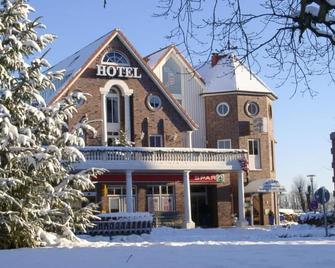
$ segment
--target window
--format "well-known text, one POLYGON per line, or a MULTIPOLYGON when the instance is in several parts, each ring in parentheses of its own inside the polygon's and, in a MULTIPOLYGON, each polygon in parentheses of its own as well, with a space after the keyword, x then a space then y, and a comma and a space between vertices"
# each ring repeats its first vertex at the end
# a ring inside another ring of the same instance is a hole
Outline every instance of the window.
POLYGON ((149 138, 149 146, 152 147, 162 147, 162 135, 150 135, 149 138))
POLYGON ((256 139, 251 139, 249 140, 248 141, 249 162, 249 166, 251 170, 257 169, 261 169, 261 165, 260 150, 260 140, 256 139))
POLYGON ((258 155, 259 153, 259 140, 249 140, 249 154, 252 155, 258 155))
POLYGON ((228 103, 224 102, 222 102, 218 104, 216 108, 216 111, 218 115, 223 117, 227 115, 229 112, 229 107, 228 103))
POLYGON ((271 105, 267 106, 269 107, 269 118, 272 119, 272 106, 271 105))
MULTIPOLYGON (((109 212, 126 212, 127 210, 126 186, 119 186, 109 185, 108 189, 109 205, 109 212)), ((133 206, 135 209, 136 201, 136 189, 134 186, 132 190, 133 192, 133 206)))
POLYGON ((275 169, 274 153, 274 142, 272 139, 271 144, 271 171, 274 171, 275 169))
POLYGON ((160 97, 156 95, 149 95, 147 98, 147 105, 150 110, 158 110, 161 106, 162 103, 160 97))
POLYGON ((252 116, 256 116, 259 112, 259 107, 257 103, 252 101, 248 102, 247 101, 245 108, 247 115, 252 116))
POLYGON ((107 119, 107 122, 110 123, 119 123, 119 96, 117 90, 112 88, 108 94, 106 98, 107 119))
POLYGON ((231 139, 224 139, 220 140, 217 140, 217 148, 222 149, 229 149, 233 148, 231 146, 231 139))
POLYGON ((116 51, 112 51, 104 55, 103 60, 102 58, 102 63, 112 64, 128 66, 129 65, 129 61, 126 56, 121 53, 121 52, 116 51))
POLYGON ((174 211, 175 209, 175 202, 174 187, 171 185, 153 185, 147 187, 147 202, 148 210, 149 212, 162 211, 174 211))
POLYGON ((169 58, 163 67, 163 82, 169 89, 173 94, 177 94, 181 95, 182 94, 181 87, 182 86, 181 79, 181 69, 174 59, 170 58, 169 58))

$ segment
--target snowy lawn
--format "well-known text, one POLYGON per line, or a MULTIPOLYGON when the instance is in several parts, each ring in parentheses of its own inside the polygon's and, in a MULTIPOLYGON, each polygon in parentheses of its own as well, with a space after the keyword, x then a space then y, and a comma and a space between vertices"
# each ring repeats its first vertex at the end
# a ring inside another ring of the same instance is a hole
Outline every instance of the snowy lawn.
MULTIPOLYGON (((82 236, 79 242, 60 241, 57 246, 45 248, 31 249, 7 250, 0 251, 0 268, 35 268, 39 267, 56 268, 78 267, 82 268, 105 267, 226 267, 327 267, 335 267, 335 236, 324 238, 324 229, 312 227, 305 225, 297 225, 287 229, 282 227, 268 228, 234 228, 185 230, 166 228, 154 229, 150 235, 135 236, 137 235, 114 237, 112 241, 105 237, 94 237, 82 236)), ((330 234, 335 234, 335 230, 330 230, 330 234)))

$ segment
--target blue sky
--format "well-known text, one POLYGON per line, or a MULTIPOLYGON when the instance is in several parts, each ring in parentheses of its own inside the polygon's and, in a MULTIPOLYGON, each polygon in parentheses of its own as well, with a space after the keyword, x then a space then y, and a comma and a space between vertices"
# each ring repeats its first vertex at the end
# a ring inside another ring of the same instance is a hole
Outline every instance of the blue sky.
MULTIPOLYGON (((312 98, 308 95, 304 96, 298 93, 291 99, 294 88, 294 84, 288 83, 277 89, 278 80, 266 78, 271 70, 265 67, 258 75, 275 91, 279 98, 274 105, 275 136, 277 141, 276 150, 276 156, 277 176, 289 190, 293 178, 300 175, 315 174, 317 186, 326 186, 329 190, 333 190, 331 162, 332 161, 330 152, 331 146, 329 136, 331 131, 335 131, 335 96, 334 85, 329 84, 319 77, 315 77, 311 84, 319 91, 318 96, 312 98)), ((31 4, 36 10, 36 15, 44 16, 42 21, 48 26, 48 32, 56 34, 58 38, 48 55, 49 63, 54 64, 106 33, 115 28, 120 28, 143 56, 168 44, 170 42, 165 38, 172 26, 171 21, 161 18, 154 18, 153 14, 158 0, 145 0, 140 1, 126 0, 120 1, 110 0, 106 9, 103 8, 103 0, 63 0, 53 1, 31 0, 31 4)))

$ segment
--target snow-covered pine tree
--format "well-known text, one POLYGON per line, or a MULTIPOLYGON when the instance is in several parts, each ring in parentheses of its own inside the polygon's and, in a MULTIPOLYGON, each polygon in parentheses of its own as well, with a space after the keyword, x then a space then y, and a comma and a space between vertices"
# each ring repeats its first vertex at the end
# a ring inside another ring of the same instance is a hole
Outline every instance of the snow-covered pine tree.
POLYGON ((0 248, 35 247, 44 245, 48 232, 53 232, 65 237, 75 239, 74 232, 90 226, 90 220, 93 216, 92 206, 81 208, 80 203, 85 200, 82 191, 95 187, 89 179, 100 171, 92 170, 75 173, 71 168, 71 163, 84 160, 84 157, 77 148, 85 145, 81 137, 83 132, 94 130, 83 120, 76 125, 74 129, 69 129, 66 122, 76 110, 75 105, 79 97, 85 99, 85 95, 81 94, 72 95, 48 108, 40 93, 49 88, 54 89, 53 81, 62 78, 62 72, 42 72, 50 66, 44 56, 33 56, 42 51, 55 39, 54 35, 46 34, 40 35, 37 31, 44 27, 38 19, 30 20, 29 16, 33 9, 25 0, 1 0, 0 13, 0 165, 0 248))
POLYGON ((127 135, 125 131, 121 130, 119 132, 119 137, 117 138, 113 138, 112 143, 111 145, 113 146, 130 147, 134 146, 134 142, 130 141, 127 137, 127 135))

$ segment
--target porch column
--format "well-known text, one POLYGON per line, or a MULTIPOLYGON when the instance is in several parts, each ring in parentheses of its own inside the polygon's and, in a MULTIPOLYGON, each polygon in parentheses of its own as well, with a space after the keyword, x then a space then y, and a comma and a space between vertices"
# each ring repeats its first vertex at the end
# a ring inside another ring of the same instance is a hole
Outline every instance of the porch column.
POLYGON ((253 226, 254 224, 254 212, 253 214, 254 210, 254 204, 253 200, 254 198, 254 194, 251 194, 250 201, 250 225, 253 226))
POLYGON ((192 142, 192 135, 193 131, 187 131, 186 134, 186 145, 188 148, 192 148, 193 147, 192 142))
POLYGON ((241 227, 247 226, 248 224, 248 223, 245 219, 245 205, 244 186, 244 175, 243 171, 239 171, 241 172, 238 172, 238 220, 237 225, 241 227))
POLYGON ((127 212, 134 212, 133 207, 133 199, 132 182, 132 171, 128 170, 126 172, 126 196, 127 212))
POLYGON ((125 132, 127 141, 131 141, 131 129, 130 106, 130 95, 124 95, 124 106, 125 112, 124 110, 125 118, 125 132))
POLYGON ((189 177, 190 171, 184 171, 183 175, 184 193, 184 219, 183 226, 184 228, 189 229, 195 228, 195 224, 192 220, 191 205, 190 184, 189 177))
POLYGON ((108 94, 108 90, 107 90, 104 88, 100 88, 101 98, 102 116, 102 144, 103 146, 107 146, 108 145, 107 138, 107 120, 106 103, 106 95, 108 94))

